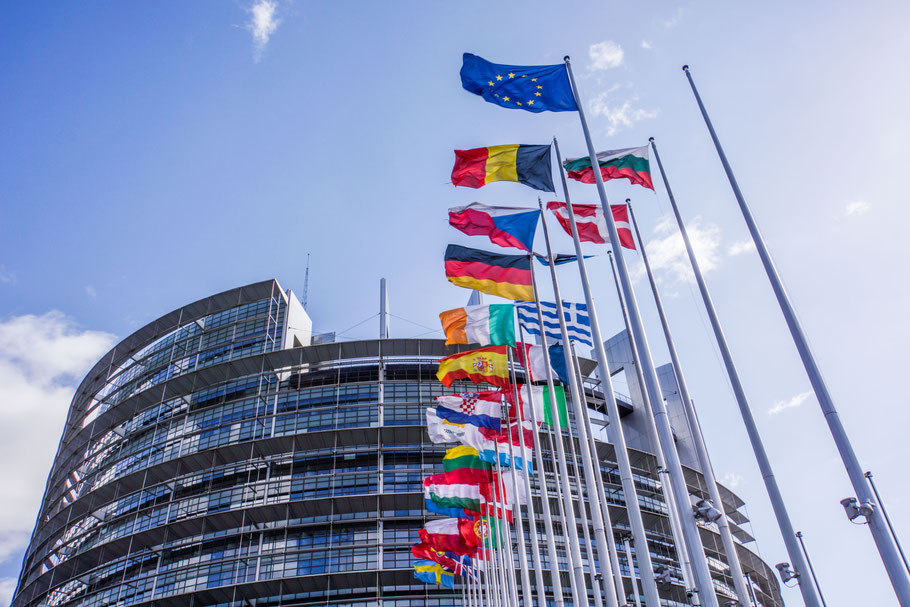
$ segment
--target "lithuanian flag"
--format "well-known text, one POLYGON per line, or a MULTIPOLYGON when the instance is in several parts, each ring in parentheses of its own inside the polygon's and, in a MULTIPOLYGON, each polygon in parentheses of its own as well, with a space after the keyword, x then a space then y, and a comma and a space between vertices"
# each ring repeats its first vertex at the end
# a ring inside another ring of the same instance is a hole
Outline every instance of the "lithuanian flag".
POLYGON ((507 181, 518 182, 542 191, 555 192, 552 177, 550 145, 534 145, 508 144, 465 150, 455 150, 456 160, 451 175, 453 185, 478 188, 495 181, 507 181))
POLYGON ((469 379, 475 384, 485 382, 495 386, 506 387, 510 386, 509 377, 507 346, 493 346, 485 348, 451 355, 440 360, 436 378, 449 388, 456 379, 469 379))
POLYGON ((514 300, 534 301, 531 273, 530 259, 529 255, 503 255, 450 244, 445 251, 445 268, 447 279, 455 285, 514 300))

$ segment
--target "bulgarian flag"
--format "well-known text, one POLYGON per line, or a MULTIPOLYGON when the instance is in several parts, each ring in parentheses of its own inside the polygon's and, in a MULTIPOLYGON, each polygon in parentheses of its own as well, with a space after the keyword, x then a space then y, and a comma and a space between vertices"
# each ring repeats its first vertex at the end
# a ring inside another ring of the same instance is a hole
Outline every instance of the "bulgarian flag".
MULTIPOLYGON (((650 171, 648 145, 636 148, 630 148, 600 152, 596 154, 602 177, 604 181, 615 179, 627 179, 632 183, 654 190, 650 171)), ((569 177, 578 181, 591 184, 596 183, 590 157, 583 158, 567 159, 564 163, 569 177)))
POLYGON ((446 518, 426 522, 425 529, 418 530, 421 541, 437 551, 453 553, 459 555, 473 556, 477 552, 477 547, 466 543, 459 530, 459 519, 453 518, 446 518))
POLYGON ((471 305, 446 311, 439 314, 442 327, 447 339, 446 345, 475 343, 483 346, 516 345, 513 314, 513 304, 492 304, 490 305, 471 305))
POLYGON ((480 457, 478 450, 472 447, 462 445, 447 450, 442 462, 447 480, 469 483, 489 483, 492 479, 492 465, 488 462, 483 461, 480 457))

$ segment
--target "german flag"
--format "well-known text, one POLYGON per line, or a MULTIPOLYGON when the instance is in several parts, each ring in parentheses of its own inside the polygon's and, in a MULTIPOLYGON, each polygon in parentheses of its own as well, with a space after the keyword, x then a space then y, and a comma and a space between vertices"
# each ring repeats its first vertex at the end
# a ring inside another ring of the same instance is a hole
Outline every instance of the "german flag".
POLYGON ((534 301, 533 293, 530 260, 529 255, 510 255, 496 254, 480 250, 449 244, 445 253, 445 269, 448 280, 456 285, 509 299, 523 301, 534 301))
POLYGON ((508 144, 465 150, 455 150, 456 159, 451 176, 453 185, 478 188, 495 181, 509 181, 518 182, 543 191, 554 192, 551 165, 551 149, 549 145, 536 145, 508 144))

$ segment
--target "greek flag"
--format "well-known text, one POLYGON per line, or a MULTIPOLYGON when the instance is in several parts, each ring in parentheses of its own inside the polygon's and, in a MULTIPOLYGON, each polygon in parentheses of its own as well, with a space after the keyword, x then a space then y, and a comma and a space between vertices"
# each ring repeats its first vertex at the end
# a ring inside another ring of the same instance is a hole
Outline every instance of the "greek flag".
MULTIPOLYGON (((586 304, 563 302, 563 309, 569 338, 593 347, 592 337, 590 327, 590 320, 587 309, 586 304)), ((520 302, 516 301, 514 305, 517 312, 520 325, 531 335, 541 335, 541 330, 537 316, 535 302, 520 302)), ((541 302, 542 313, 546 337, 561 341, 561 336, 556 303, 541 302)))

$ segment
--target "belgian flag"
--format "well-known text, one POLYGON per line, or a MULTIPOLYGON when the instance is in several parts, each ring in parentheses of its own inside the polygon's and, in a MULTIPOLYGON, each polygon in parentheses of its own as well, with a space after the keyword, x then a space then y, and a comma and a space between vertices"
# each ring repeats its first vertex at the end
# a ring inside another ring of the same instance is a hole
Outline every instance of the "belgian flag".
POLYGON ((465 150, 455 150, 456 160, 451 175, 453 185, 478 188, 495 181, 509 181, 518 182, 542 191, 554 192, 551 164, 551 145, 536 145, 508 144, 465 150))
POLYGON ((445 253, 445 269, 448 280, 456 285, 509 299, 523 301, 534 301, 530 261, 530 255, 510 255, 496 254, 480 250, 449 244, 445 253))

